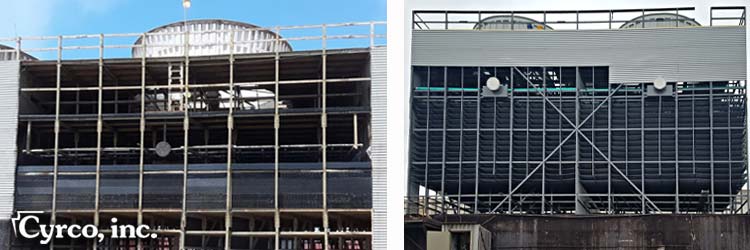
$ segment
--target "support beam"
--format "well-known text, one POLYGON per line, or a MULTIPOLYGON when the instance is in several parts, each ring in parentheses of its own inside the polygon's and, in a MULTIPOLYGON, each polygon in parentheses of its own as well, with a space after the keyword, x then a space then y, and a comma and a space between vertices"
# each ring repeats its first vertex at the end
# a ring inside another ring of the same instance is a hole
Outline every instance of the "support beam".
MULTIPOLYGON (((98 227, 100 226, 100 197, 101 174, 102 142, 102 128, 103 124, 102 117, 102 103, 103 69, 104 37, 101 33, 99 36, 99 49, 98 72, 98 89, 97 114, 96 151, 96 167, 95 186, 94 209, 94 225, 98 227)), ((98 242, 94 240, 92 248, 97 249, 98 242)))
MULTIPOLYGON (((62 59, 62 36, 58 36, 58 42, 56 68, 56 77, 55 108, 54 137, 54 145, 53 168, 53 179, 52 202, 50 224, 55 225, 57 218, 57 193, 59 158, 58 154, 60 131, 60 93, 61 81, 62 59)), ((53 238, 49 245, 49 250, 54 250, 55 243, 53 238)))
POLYGON ((329 223, 327 191, 328 187, 327 180, 327 124, 327 120, 328 116, 326 112, 327 110, 327 84, 326 80, 327 76, 327 56, 326 52, 327 42, 327 29, 325 23, 322 27, 322 68, 322 101, 321 125, 322 141, 322 202, 323 214, 324 250, 329 250, 330 246, 329 241, 330 227, 329 223))
POLYGON ((235 102, 234 98, 236 94, 234 83, 234 66, 235 32, 230 32, 230 44, 229 48, 230 52, 229 57, 229 81, 230 85, 229 90, 229 108, 227 118, 227 154, 226 177, 226 196, 225 227, 225 236, 224 240, 225 244, 225 250, 230 250, 232 241, 232 219, 233 197, 232 167, 233 157, 233 148, 234 142, 233 138, 234 128, 234 114, 235 102))
MULTIPOLYGON (((145 111, 146 81, 147 73, 145 53, 141 53, 141 74, 140 81, 141 79, 140 100, 139 139, 139 153, 138 176, 138 208, 137 221, 138 225, 143 225, 143 206, 144 172, 145 135, 146 126, 145 115, 145 111)), ((142 33, 142 48, 145 52, 147 47, 146 33, 142 33)), ((138 249, 143 249, 143 240, 139 239, 138 242, 138 249)))
MULTIPOLYGON (((509 199, 511 195, 517 191, 531 176, 536 173, 542 165, 544 163, 558 150, 562 147, 573 134, 579 134, 583 135, 581 131, 580 132, 580 127, 588 121, 604 104, 608 102, 611 98, 624 84, 620 84, 617 88, 608 95, 606 99, 601 102, 586 118, 576 125, 574 123, 574 131, 569 134, 563 142, 544 158, 544 160, 527 175, 516 187, 511 190, 508 194, 492 211, 493 212, 497 211, 497 209, 509 199)), ((629 178, 621 172, 616 167, 616 169, 628 182, 635 190, 642 194, 643 192, 629 180, 629 178)), ((525 78, 526 81, 533 86, 538 92, 539 90, 537 85, 532 83, 528 78, 525 78)), ((657 211, 661 211, 653 203, 653 202, 644 195, 644 197, 648 202, 652 204, 657 211)), ((565 116, 560 109, 555 109, 563 116, 565 116)), ((596 146, 592 144, 592 148, 596 146)), ((519 70, 516 68, 517 72, 519 70)), ((554 104, 552 103, 552 104, 554 108, 554 104)), ((547 100, 548 102, 552 101, 547 100)))
MULTIPOLYGON (((275 64, 274 71, 275 69, 274 102, 274 231, 275 229, 274 238, 274 249, 280 249, 280 227, 279 196, 279 132, 280 120, 278 103, 279 105, 279 82, 280 78, 279 71, 279 64, 280 58, 278 49, 276 50, 274 60, 275 64)), ((280 44, 280 35, 275 35, 275 45, 277 49, 280 44)), ((275 29, 275 34, 279 34, 280 31, 278 25, 275 29)))

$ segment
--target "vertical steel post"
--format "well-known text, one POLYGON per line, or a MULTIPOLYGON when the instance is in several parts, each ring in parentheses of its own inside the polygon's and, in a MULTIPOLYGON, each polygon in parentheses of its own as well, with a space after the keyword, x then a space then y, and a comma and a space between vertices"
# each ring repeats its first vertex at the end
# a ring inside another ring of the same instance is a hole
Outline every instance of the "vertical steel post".
POLYGON ((448 30, 449 28, 449 14, 447 10, 445 13, 445 30, 448 30))
POLYGON ((279 63, 280 57, 278 48, 280 45, 280 29, 277 25, 275 28, 276 33, 275 38, 275 54, 274 58, 275 64, 274 69, 275 79, 274 86, 275 90, 274 101, 274 229, 275 227, 274 238, 275 244, 273 249, 280 250, 280 222, 279 199, 279 130, 280 124, 279 109, 278 105, 279 101, 279 63))
POLYGON ((22 37, 18 36, 16 38, 16 52, 15 56, 17 61, 20 61, 21 59, 21 38, 22 37))
MULTIPOLYGON (((492 176, 496 175, 497 155, 497 97, 493 95, 492 102, 493 100, 492 106, 493 104, 493 124, 492 128, 493 134, 493 157, 492 161, 493 165, 492 170, 492 176)), ((492 198, 492 194, 490 192, 489 196, 490 200, 492 198)), ((497 77, 497 68, 495 68, 495 74, 497 77)), ((510 84, 507 88, 508 91, 510 91, 510 84)), ((491 202, 487 203, 491 206, 491 202)), ((479 71, 481 71, 481 68, 478 68, 479 71)), ((481 81, 480 84, 481 86, 481 81)))
POLYGON ((355 114, 353 114, 353 147, 354 149, 358 149, 359 148, 358 127, 358 116, 355 112, 355 114))
MULTIPOLYGON (((530 91, 527 91, 524 99, 526 100, 525 109, 525 131, 524 135, 525 139, 524 148, 524 156, 525 176, 529 176, 529 168, 530 162, 529 158, 530 144, 530 121, 531 121, 530 117, 531 113, 530 114, 531 96, 530 91)), ((528 76, 530 73, 529 67, 525 67, 525 78, 527 78, 525 82, 527 90, 533 87, 529 80, 528 80, 528 76)), ((526 197, 522 196, 520 201, 523 201, 526 197)), ((523 206, 519 206, 520 209, 523 209, 523 206)))
MULTIPOLYGON (((459 108, 460 106, 459 115, 459 151, 458 178, 458 192, 456 205, 458 209, 454 208, 453 210, 460 214, 461 210, 462 190, 463 178, 464 140, 464 128, 463 124, 464 120, 464 93, 462 88, 460 95, 459 108)), ((444 90, 447 92, 448 90, 448 78, 447 76, 449 67, 444 70, 446 77, 444 82, 445 86, 444 90)), ((460 83, 463 88, 463 77, 461 77, 460 83)), ((463 68, 461 68, 460 72, 463 73, 463 68)), ((450 198, 447 199, 450 201, 450 198)))
POLYGON ((321 144, 322 152, 322 184, 323 217, 324 239, 324 250, 330 250, 329 237, 330 229, 329 220, 327 198, 327 137, 327 63, 327 26, 323 23, 322 28, 322 101, 321 128, 322 146, 321 144))
POLYGON ((230 39, 229 46, 229 107, 227 118, 227 154, 226 177, 226 197, 225 228, 225 249, 230 250, 232 240, 231 236, 232 230, 233 189, 232 174, 232 162, 234 144, 233 140, 234 126, 234 99, 236 92, 235 93, 234 76, 234 54, 235 44, 234 39, 235 31, 231 30, 229 37, 230 39))
MULTIPOLYGON (((480 132, 481 112, 481 102, 482 98, 481 93, 481 78, 480 80, 481 73, 479 68, 477 68, 477 91, 476 121, 476 130, 475 165, 475 172, 474 203, 474 212, 475 214, 479 213, 478 209, 479 205, 479 198, 478 200, 479 192, 479 182, 480 164, 479 166, 480 158, 480 153, 479 155, 480 147, 480 132)), ((464 73, 462 67, 462 80, 464 73)))
POLYGON ((370 48, 374 47, 375 43, 375 25, 374 21, 370 21, 369 25, 370 31, 369 35, 370 39, 370 48))
MULTIPOLYGON (((510 68, 510 76, 509 93, 510 97, 509 134, 509 150, 508 173, 508 187, 507 191, 509 195, 508 196, 508 207, 506 212, 510 215, 512 208, 512 195, 511 193, 513 188, 512 186, 513 172, 512 172, 514 160, 513 161, 514 151, 513 149, 514 145, 514 121, 515 109, 514 111, 515 102, 514 100, 515 94, 513 90, 514 88, 514 76, 516 71, 510 68)), ((513 26, 511 24, 511 29, 513 26)), ((513 18, 513 16, 510 17, 513 18)), ((510 22, 513 23, 513 21, 510 22)))
MULTIPOLYGON (((546 150, 547 123, 547 117, 546 106, 547 104, 544 98, 541 99, 542 109, 543 123, 542 134, 542 155, 543 157, 547 155, 546 150)), ((545 160, 542 164, 542 178, 541 203, 541 214, 546 214, 546 196, 546 168, 547 164, 545 160)), ((541 71, 542 81, 542 91, 547 95, 547 72, 546 67, 542 67, 542 73, 541 71)))
POLYGON ((710 134, 709 132, 710 138, 710 180, 711 178, 710 185, 710 194, 711 198, 710 201, 710 205, 711 213, 715 211, 715 173, 714 167, 715 169, 714 148, 714 111, 713 107, 714 99, 714 87, 713 82, 709 82, 709 124, 710 134))
MULTIPOLYGON (((428 181, 427 176, 429 176, 430 168, 430 123, 430 114, 433 112, 429 110, 432 105, 432 95, 430 92, 430 67, 427 67, 427 100, 427 123, 426 121, 427 132, 425 132, 425 153, 426 157, 424 167, 425 167, 424 174, 424 187, 425 191, 424 206, 423 208, 425 216, 429 215, 430 209, 430 190, 427 186, 428 181)), ((415 122, 410 123, 413 131, 415 122)), ((412 101, 414 100, 414 96, 412 94, 412 101)), ((412 118, 414 115, 412 111, 412 118)), ((445 134, 442 135, 445 137, 445 134)), ((442 118, 445 119, 445 117, 442 118)))
MULTIPOLYGON (((138 206, 137 223, 141 226, 143 223, 143 205, 144 171, 145 133, 145 98, 146 92, 145 88, 146 74, 146 62, 145 58, 147 46, 147 37, 146 33, 142 33, 142 44, 141 46, 143 53, 141 53, 141 81, 140 104, 139 139, 139 169, 138 206)), ((139 239, 138 242, 138 249, 143 249, 143 240, 139 239)))
POLYGON ((646 213, 646 205, 645 196, 646 192, 645 183, 645 149, 644 151, 645 145, 645 100, 646 94, 645 89, 647 88, 646 84, 640 84, 641 88, 641 118, 640 116, 641 124, 640 130, 641 140, 641 188, 642 192, 641 197, 641 213, 644 214, 646 213))
MULTIPOLYGON (((607 152, 608 154, 608 159, 612 160, 612 102, 612 98, 608 98, 606 101, 608 102, 607 126, 608 140, 607 138, 608 144, 607 152)), ((608 195, 607 199, 608 209, 608 214, 613 214, 613 209, 612 180, 612 165, 608 164, 607 168, 608 188, 608 195)), ((607 87, 609 94, 613 96, 614 94, 610 84, 608 84, 607 87)), ((596 75, 594 72, 594 87, 596 90, 596 75)), ((625 138, 627 138, 627 130, 626 132, 625 138)), ((625 165, 627 168, 627 163, 625 165)), ((596 71, 596 68, 593 69, 596 71)))
MULTIPOLYGON (((53 172, 53 179, 52 202, 50 224, 55 225, 57 216, 57 190, 59 166, 59 144, 60 122, 60 107, 61 85, 62 50, 62 36, 57 36, 57 50, 56 73, 55 108, 54 135, 54 141, 53 172)), ((49 245, 50 250, 54 250, 54 238, 49 245)))
POLYGON ((679 125, 680 117, 680 101, 679 103, 680 92, 678 88, 677 83, 675 83, 674 88, 674 160, 675 182, 675 208, 678 214, 680 211, 680 123, 679 125))
MULTIPOLYGON (((447 116, 447 105, 448 101, 447 96, 447 88, 443 88, 443 122, 442 127, 443 131, 442 150, 441 175, 441 186, 440 193, 438 196, 441 208, 441 213, 445 214, 445 183, 446 161, 446 150, 447 116)), ((443 81, 444 87, 446 87, 447 71, 446 67, 442 67, 443 69, 443 81)))
MULTIPOLYGON (((734 139, 732 136, 732 118, 731 116, 732 110, 730 102, 727 102, 727 132, 728 138, 727 142, 728 150, 727 162, 728 166, 727 165, 729 175, 728 176, 728 190, 732 190, 733 182, 733 175, 732 166, 734 162, 732 158, 733 153, 732 150, 732 140, 734 139)), ((733 214, 737 213, 735 209, 737 195, 730 193, 731 197, 729 201, 730 201, 730 208, 733 214)), ((729 96, 726 98, 730 99, 737 98, 733 94, 726 94, 729 96)))
MULTIPOLYGON (((97 118, 96 131, 97 135, 96 150, 96 166, 94 208, 94 225, 99 227, 100 221, 100 204, 99 206, 100 198, 101 171, 102 143, 102 112, 103 78, 103 61, 104 39, 103 34, 99 34, 99 47, 98 70, 98 86, 97 93, 98 91, 97 108, 97 118)), ((97 243, 95 240, 93 244, 93 249, 97 249, 97 243)))
POLYGON ((662 131, 663 130, 662 123, 662 114, 663 110, 662 109, 664 97, 660 96, 656 98, 658 98, 657 117, 657 149, 658 173, 660 177, 663 174, 662 169, 662 165, 663 163, 662 158, 662 131))
MULTIPOLYGON (((581 194, 583 191, 583 186, 581 183, 581 145, 579 132, 581 125, 581 102, 580 98, 581 93, 580 86, 578 86, 581 76, 578 67, 575 67, 576 72, 575 81, 574 79, 576 95, 575 98, 576 106, 576 122, 573 128, 576 139, 576 144, 575 171, 575 178, 576 182, 575 191, 575 200, 576 214, 583 213, 588 213, 583 211, 584 210, 589 210, 581 204, 581 194), (579 205, 582 209, 579 213, 578 209, 579 205)), ((562 74, 562 70, 560 73, 562 74)))
POLYGON ((28 121, 26 125, 26 130, 25 147, 25 151, 29 153, 31 152, 31 143, 32 125, 32 121, 28 121))
MULTIPOLYGON (((184 42, 184 76, 183 74, 184 79, 183 86, 181 86, 182 91, 181 102, 181 107, 183 110, 183 175, 182 198, 182 208, 180 228, 181 237, 180 238, 180 249, 185 249, 185 244, 187 221, 187 194, 188 176, 189 154, 189 115, 188 108, 189 104, 187 99, 189 94, 189 51, 190 47, 189 42, 189 29, 186 23, 184 33, 185 37, 184 42)), ((165 137, 166 135, 166 129, 165 131, 165 137)))

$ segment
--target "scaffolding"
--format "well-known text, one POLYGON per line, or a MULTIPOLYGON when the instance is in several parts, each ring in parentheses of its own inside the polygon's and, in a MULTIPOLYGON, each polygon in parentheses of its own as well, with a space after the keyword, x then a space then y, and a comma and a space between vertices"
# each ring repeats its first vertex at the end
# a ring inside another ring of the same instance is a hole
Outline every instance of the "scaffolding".
MULTIPOLYGON (((148 50, 148 34, 108 34, 0 39, 17 43, 14 49, 0 52, 56 53, 52 60, 21 61, 21 73, 15 210, 45 211, 45 224, 92 223, 107 231, 114 216, 122 223, 150 225, 159 238, 144 240, 108 239, 101 243, 79 239, 55 239, 50 248, 146 249, 371 249, 372 183, 370 159, 367 151, 370 146, 370 49, 384 44, 384 21, 271 28, 277 35, 284 31, 313 30, 317 35, 271 37, 271 43, 319 42, 318 49, 254 54, 234 54, 234 31, 205 31, 200 33, 228 32, 231 37, 225 45, 232 52, 225 55, 149 58, 142 52, 139 57, 106 56, 109 50, 148 50), (56 41, 56 47, 22 47, 22 40, 56 41), (81 54, 68 51, 98 51, 97 59, 81 58, 81 54), (347 34, 353 28, 365 29, 365 33, 347 34), (333 41, 356 41, 332 46, 333 41), (113 42, 109 40, 127 40, 128 44, 113 42), (135 45, 129 39, 144 41, 135 45)), ((26 239, 14 239, 14 249, 40 248, 26 239)), ((204 45, 184 40, 184 51, 204 45)))

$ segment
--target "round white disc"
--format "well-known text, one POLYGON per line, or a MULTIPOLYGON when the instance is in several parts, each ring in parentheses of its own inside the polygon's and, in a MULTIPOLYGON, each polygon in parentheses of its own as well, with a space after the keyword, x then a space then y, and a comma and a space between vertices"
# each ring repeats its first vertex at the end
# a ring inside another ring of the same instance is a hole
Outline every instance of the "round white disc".
POLYGON ((501 84, 499 79, 495 77, 490 77, 486 82, 486 86, 489 90, 494 91, 496 91, 500 89, 501 84))
POLYGON ((661 77, 657 77, 654 81, 654 87, 659 90, 663 90, 667 85, 667 84, 665 79, 661 77))

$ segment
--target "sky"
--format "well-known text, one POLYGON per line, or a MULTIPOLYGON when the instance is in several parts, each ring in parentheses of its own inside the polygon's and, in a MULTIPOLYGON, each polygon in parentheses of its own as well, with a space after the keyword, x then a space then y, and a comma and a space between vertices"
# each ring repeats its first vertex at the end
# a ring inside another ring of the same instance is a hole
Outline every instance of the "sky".
MULTIPOLYGON (((10 0, 1 0, 3 4, 3 15, 0 15, 0 37, 4 38, 18 36, 43 36, 110 33, 141 33, 161 25, 183 20, 182 0, 10 0)), ((340 23, 353 22, 386 21, 386 0, 324 0, 320 1, 298 0, 272 0, 268 1, 250 0, 192 0, 192 6, 188 12, 188 19, 207 19, 211 18, 226 19, 254 24, 262 27, 340 23)))

